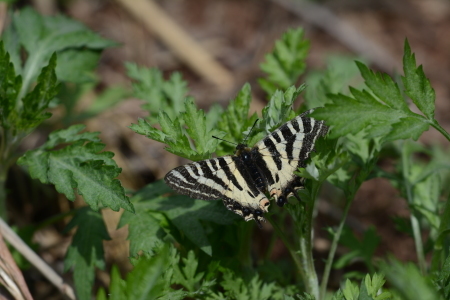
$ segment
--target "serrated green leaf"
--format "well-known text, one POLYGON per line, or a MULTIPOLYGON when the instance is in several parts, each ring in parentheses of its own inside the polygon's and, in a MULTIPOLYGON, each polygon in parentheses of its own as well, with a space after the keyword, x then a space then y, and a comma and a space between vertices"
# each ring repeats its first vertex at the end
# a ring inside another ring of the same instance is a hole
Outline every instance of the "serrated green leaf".
POLYGON ((252 135, 248 142, 250 146, 252 145, 280 126, 287 121, 293 119, 296 115, 292 107, 293 103, 297 98, 301 92, 305 89, 306 85, 302 85, 299 87, 291 86, 284 92, 278 90, 274 93, 266 106, 262 111, 262 120, 256 124, 252 132, 252 135))
POLYGON ((413 138, 412 139, 417 141, 421 134, 429 129, 429 124, 424 122, 418 118, 412 117, 405 117, 398 122, 392 124, 392 129, 388 134, 384 136, 382 140, 385 142, 403 139, 413 138))
MULTIPOLYGON (((19 99, 26 94, 29 87, 35 79, 39 70, 50 57, 55 52, 61 53, 65 51, 82 48, 99 50, 116 45, 116 43, 106 39, 102 38, 88 29, 87 27, 80 23, 64 16, 49 16, 43 17, 31 8, 27 7, 14 14, 11 31, 10 35, 17 32, 17 38, 28 52, 28 58, 23 69, 23 85, 19 95, 19 99)), ((59 63, 59 70, 65 70, 70 69, 71 61, 64 60, 59 63), (64 67, 64 62, 70 63, 64 67)))
POLYGON ((159 249, 157 254, 151 257, 143 256, 136 259, 136 263, 132 271, 127 274, 126 280, 121 279, 118 273, 112 276, 111 287, 111 296, 110 300, 129 299, 150 299, 148 300, 159 299, 164 293, 164 287, 166 283, 162 275, 169 268, 169 249, 168 245, 165 245, 159 249))
POLYGON ((353 283, 348 279, 347 279, 345 283, 345 287, 342 290, 344 296, 346 300, 357 300, 358 298, 359 293, 359 289, 357 285, 353 283))
POLYGON ((374 94, 388 106, 392 108, 397 110, 408 111, 409 109, 404 99, 398 86, 391 77, 386 74, 378 73, 371 71, 367 66, 360 62, 356 61, 359 70, 362 76, 365 80, 365 84, 372 90, 374 94))
POLYGON ((403 62, 404 75, 402 78, 406 93, 423 114, 430 120, 434 119, 435 101, 435 91, 431 86, 430 82, 426 77, 424 72, 422 66, 416 67, 415 55, 411 51, 408 40, 405 40, 403 62))
POLYGON ((305 61, 309 48, 309 41, 304 39, 304 32, 302 28, 288 30, 280 40, 276 41, 273 52, 266 55, 265 60, 260 66, 263 71, 267 74, 267 79, 263 79, 259 81, 262 88, 271 96, 275 91, 277 87, 284 90, 296 83, 299 77, 304 71, 306 67, 305 61))
POLYGON ((181 268, 177 265, 174 265, 174 274, 173 283, 177 283, 183 285, 187 290, 191 292, 195 291, 195 286, 200 284, 200 282, 203 277, 204 273, 197 273, 198 262, 193 251, 191 249, 188 253, 187 258, 182 259, 184 264, 181 268))
POLYGON ((135 207, 137 212, 135 214, 128 212, 124 212, 121 217, 118 228, 128 225, 128 240, 130 240, 130 248, 129 252, 131 256, 137 255, 139 251, 143 251, 147 252, 154 248, 158 243, 162 242, 166 234, 162 229, 159 221, 155 218, 153 213, 139 210, 140 207, 138 202, 135 207))
MULTIPOLYGON (((242 141, 242 132, 249 126, 248 117, 248 113, 251 101, 251 89, 250 84, 246 83, 239 92, 235 99, 230 102, 225 111, 221 116, 217 124, 218 129, 227 133, 228 133, 227 138, 229 141, 238 143, 242 141)), ((254 120, 249 121, 254 123, 254 120)))
POLYGON ((20 75, 16 77, 14 67, 10 60, 9 54, 5 51, 4 46, 2 41, 0 41, 0 114, 1 126, 7 129, 14 125, 17 121, 13 119, 17 114, 15 111, 16 102, 18 93, 21 87, 21 80, 20 75))
POLYGON ((170 194, 170 189, 165 185, 163 181, 159 181, 148 185, 133 196, 131 200, 136 206, 138 211, 150 211, 163 213, 168 219, 182 234, 206 253, 211 256, 212 250, 204 229, 200 221, 203 220, 225 225, 233 223, 238 217, 234 214, 225 209, 222 203, 214 201, 210 202, 192 199, 186 196, 182 196, 170 194))
POLYGON ((438 286, 438 290, 444 297, 444 299, 449 299, 450 295, 450 254, 445 260, 444 264, 442 265, 441 269, 438 274, 435 275, 434 280, 435 284, 438 286))
POLYGON ((334 55, 327 58, 326 70, 319 72, 308 72, 305 81, 307 85, 304 96, 305 102, 308 109, 319 107, 323 107, 327 103, 331 102, 327 94, 336 94, 341 93, 345 95, 349 94, 348 86, 351 84, 363 83, 357 67, 354 62, 357 57, 350 57, 339 55, 334 55))
POLYGON ((136 81, 133 85, 134 96, 147 102, 143 105, 143 109, 148 110, 150 114, 149 119, 150 124, 156 123, 158 114, 163 111, 168 115, 170 119, 175 119, 180 113, 184 111, 184 100, 187 94, 187 83, 182 78, 180 73, 173 73, 169 80, 165 81, 160 70, 153 68, 143 68, 139 67, 135 64, 130 63, 126 63, 127 75, 136 81))
POLYGON ((116 211, 123 208, 134 213, 133 207, 120 183, 115 177, 119 174, 121 170, 112 159, 114 154, 111 152, 100 152, 104 147, 92 133, 83 133, 77 137, 76 132, 85 126, 76 125, 67 129, 58 131, 51 136, 49 142, 38 148, 28 152, 18 160, 19 164, 28 166, 31 176, 40 180, 45 183, 50 183, 55 184, 56 189, 60 192, 65 194, 67 198, 73 201, 75 198, 75 190, 81 195, 83 195, 85 201, 95 210, 104 207, 109 207, 116 211), (56 146, 56 142, 65 143, 72 143, 67 146, 57 150, 52 149, 56 146))
POLYGON ((24 130, 35 127, 43 121, 52 115, 46 111, 51 100, 56 96, 57 92, 56 86, 57 80, 55 72, 56 64, 56 55, 54 52, 47 66, 43 68, 37 80, 37 84, 33 90, 24 97, 22 101, 23 105, 22 109, 20 122, 17 127, 24 130))
MULTIPOLYGON (((391 141, 395 139, 404 139, 411 138, 416 139, 430 126, 430 115, 426 114, 429 120, 411 111, 405 102, 398 86, 389 76, 375 73, 361 63, 356 63, 370 91, 351 89, 351 97, 340 94, 328 95, 332 103, 325 105, 324 109, 315 111, 311 116, 324 121, 331 127, 330 137, 335 138, 351 133, 356 134, 364 130, 369 138, 384 137, 383 142, 391 141)), ((405 46, 405 57, 404 61, 405 75, 404 85, 409 95, 407 84, 412 85, 424 86, 421 91, 414 95, 420 94, 422 98, 426 97, 430 98, 430 89, 432 90, 421 69, 416 71, 422 75, 412 76, 411 65, 415 66, 414 58, 410 54, 410 49, 405 46)))
POLYGON ((68 249, 64 262, 64 268, 66 272, 70 269, 73 268, 75 286, 78 298, 83 299, 90 299, 95 275, 95 268, 104 269, 105 266, 103 244, 103 240, 110 240, 108 233, 101 214, 93 211, 89 207, 85 207, 78 210, 68 225, 65 230, 68 231, 76 227, 78 227, 71 244, 68 249))
POLYGON ((155 128, 149 123, 144 119, 139 118, 138 120, 138 124, 133 124, 128 127, 138 134, 144 135, 152 139, 163 143, 167 135, 163 132, 155 128))
MULTIPOLYGON (((363 280, 360 285, 360 289, 359 294, 357 299, 360 300, 374 300, 368 293, 366 285, 364 280, 363 280)), ((367 278, 368 274, 366 277, 367 278)))
POLYGON ((99 142, 101 141, 98 136, 99 132, 81 132, 86 126, 82 124, 77 124, 65 129, 57 130, 52 132, 49 136, 48 141, 43 144, 42 148, 48 150, 53 148, 62 143, 69 143, 81 141, 86 142, 88 141, 93 142, 99 142))
POLYGON ((207 136, 206 120, 205 114, 202 109, 198 110, 191 98, 185 100, 185 112, 183 115, 184 120, 187 127, 186 131, 193 140, 195 144, 196 151, 201 154, 205 153, 209 153, 206 144, 206 142, 212 138, 207 136))

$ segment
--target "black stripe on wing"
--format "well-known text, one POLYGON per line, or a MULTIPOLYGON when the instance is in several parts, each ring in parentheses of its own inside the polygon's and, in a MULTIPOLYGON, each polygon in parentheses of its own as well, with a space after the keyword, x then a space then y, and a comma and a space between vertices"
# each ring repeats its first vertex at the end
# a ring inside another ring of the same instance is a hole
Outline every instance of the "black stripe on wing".
POLYGON ((167 173, 164 179, 167 184, 174 190, 181 194, 187 195, 193 198, 205 200, 216 200, 224 198, 223 193, 226 189, 230 191, 229 181, 233 181, 237 182, 228 165, 232 163, 231 160, 228 164, 224 158, 221 157, 192 163, 182 166, 176 168, 167 173), (227 178, 224 178, 216 175, 219 170, 223 170, 227 178), (208 180, 212 184, 205 184, 208 180))

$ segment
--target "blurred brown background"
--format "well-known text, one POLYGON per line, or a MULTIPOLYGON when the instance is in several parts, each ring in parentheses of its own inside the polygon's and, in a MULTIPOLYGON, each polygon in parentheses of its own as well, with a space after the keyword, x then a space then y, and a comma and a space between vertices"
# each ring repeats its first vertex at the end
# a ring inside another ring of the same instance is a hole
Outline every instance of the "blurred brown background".
MULTIPOLYGON (((143 66, 160 68, 167 79, 171 72, 180 71, 189 85, 190 95, 194 96, 198 105, 205 109, 217 102, 225 105, 247 81, 252 85, 254 100, 252 110, 260 110, 266 102, 264 93, 258 88, 256 80, 263 75, 258 67, 267 52, 271 51, 275 40, 290 28, 303 27, 312 45, 306 66, 310 70, 323 68, 327 57, 332 54, 342 54, 365 58, 374 69, 392 74, 401 73, 404 39, 408 38, 418 63, 424 65, 424 70, 436 91, 436 118, 446 130, 450 130, 450 87, 450 2, 446 0, 370 0, 366 1, 348 0, 323 1, 257 0, 179 0, 165 1, 135 0, 64 0, 19 1, 19 5, 31 5, 44 15, 62 13, 80 21, 99 34, 120 43, 118 47, 107 49, 103 54, 98 69, 100 83, 95 91, 99 92, 110 86, 121 85, 131 87, 131 81, 125 76, 124 62, 131 61, 143 66), (211 57, 205 60, 205 53, 211 57)), ((86 123, 89 131, 99 131, 108 151, 114 151, 116 163, 124 170, 120 178, 126 188, 137 189, 164 176, 170 169, 182 163, 177 157, 163 150, 163 145, 136 134, 126 127, 146 115, 140 108, 141 102, 136 99, 124 99, 121 103, 86 123)), ((374 179, 363 185, 351 210, 350 225, 362 231, 371 225, 375 226, 382 239, 379 254, 393 253, 402 260, 415 260, 413 240, 395 231, 392 216, 408 216, 407 204, 384 179, 374 179)), ((35 237, 41 248, 39 253, 57 269, 62 270, 62 261, 69 238, 61 235, 56 229, 47 228, 40 231, 35 237)), ((123 270, 127 269, 126 229, 115 230, 119 214, 104 212, 113 240, 106 242, 108 262, 121 264, 123 270)), ((334 225, 339 217, 339 209, 323 202, 320 206, 315 246, 319 257, 328 253, 328 244, 323 227, 334 225)), ((18 225, 51 216, 37 216, 31 207, 13 208, 13 217, 18 225)), ((441 136, 431 128, 421 139, 426 144, 445 143, 441 136)), ((78 109, 88 106, 95 98, 95 93, 90 93, 80 101, 78 109)), ((107 285, 108 272, 99 271, 98 279, 107 285)), ((60 211, 68 210, 67 200, 59 199, 60 211)), ((280 243, 277 253, 282 256, 287 254, 280 243)), ((263 229, 270 231, 270 224, 263 229)))

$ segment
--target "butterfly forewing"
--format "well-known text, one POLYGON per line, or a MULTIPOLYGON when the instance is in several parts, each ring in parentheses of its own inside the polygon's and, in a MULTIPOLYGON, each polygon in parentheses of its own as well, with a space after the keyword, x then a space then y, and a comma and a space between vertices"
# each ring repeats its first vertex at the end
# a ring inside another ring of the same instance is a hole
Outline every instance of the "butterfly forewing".
POLYGON ((222 157, 196 162, 175 168, 165 176, 165 182, 173 189, 181 194, 185 194, 192 198, 207 200, 216 200, 223 199, 225 206, 231 210, 245 218, 245 220, 257 219, 264 220, 254 212, 261 210, 267 212, 268 200, 264 193, 258 189, 246 170, 245 166, 238 156, 225 156, 222 157))

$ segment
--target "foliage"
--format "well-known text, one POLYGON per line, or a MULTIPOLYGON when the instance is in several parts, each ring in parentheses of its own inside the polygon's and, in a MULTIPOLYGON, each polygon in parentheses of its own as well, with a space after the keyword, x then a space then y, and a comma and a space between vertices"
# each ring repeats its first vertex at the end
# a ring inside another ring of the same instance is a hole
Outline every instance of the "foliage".
POLYGON ((116 211, 123 208, 134 213, 133 207, 129 201, 120 183, 116 178, 121 170, 112 159, 114 154, 110 152, 100 152, 105 146, 99 142, 96 132, 78 133, 86 126, 82 125, 73 125, 67 129, 59 130, 51 133, 47 142, 37 149, 28 151, 18 160, 18 164, 28 166, 31 177, 39 179, 43 183, 53 183, 59 193, 64 193, 69 200, 75 201, 75 189, 79 195, 83 195, 85 201, 95 210, 106 207, 116 211), (60 147, 63 143, 66 147, 60 147))
MULTIPOLYGON (((175 194, 161 180, 151 183, 128 198, 117 177, 121 171, 112 158, 114 153, 104 151, 97 133, 83 132, 84 125, 74 125, 51 133, 46 143, 20 156, 18 163, 27 167, 31 176, 46 184, 52 184, 71 201, 80 194, 89 206, 70 212, 74 215, 66 230, 77 228, 65 257, 65 271, 72 270, 77 296, 81 299, 91 298, 96 268, 105 269, 103 241, 110 239, 99 208, 124 209, 118 227, 127 227, 133 270, 122 276, 117 267, 112 267, 109 291, 102 288, 97 292, 97 299, 318 299, 447 299, 449 294, 449 262, 448 235, 450 228, 450 205, 442 199, 448 199, 450 192, 445 183, 448 179, 450 162, 448 153, 437 146, 426 147, 415 141, 431 126, 450 141, 450 136, 434 118, 435 93, 421 66, 417 67, 410 45, 405 41, 402 84, 387 75, 374 72, 361 62, 354 64, 347 58, 330 58, 326 71, 307 73, 305 101, 298 111, 293 109, 296 100, 305 91, 306 84, 297 85, 300 76, 304 75, 309 44, 302 29, 293 29, 282 36, 260 66, 267 76, 259 81, 270 100, 259 114, 249 115, 252 88, 246 83, 227 107, 213 106, 205 113, 188 94, 187 84, 177 72, 165 81, 160 71, 126 64, 128 75, 133 81, 133 95, 145 101, 142 108, 150 114, 129 127, 135 132, 167 145, 167 151, 190 160, 199 160, 232 153, 234 147, 219 140, 223 138, 233 143, 245 142, 251 145, 305 109, 318 108, 312 114, 331 127, 328 136, 318 140, 307 166, 296 172, 306 179, 305 188, 299 192, 301 203, 290 200, 281 211, 272 205, 266 216, 277 236, 267 231, 254 231, 268 242, 267 249, 251 249, 254 225, 230 212, 218 201, 202 201, 175 194), (394 260, 374 257, 380 240, 374 228, 367 229, 360 238, 344 226, 350 207, 361 184, 375 177, 387 178, 407 202, 411 215, 403 228, 414 238, 418 264, 404 264, 394 260), (314 208, 324 183, 336 196, 332 200, 343 205, 343 214, 337 227, 329 228, 331 243, 322 278, 318 278, 313 251, 314 208), (328 291, 328 279, 332 268, 349 268, 358 260, 363 261, 369 274, 346 272, 345 277, 360 278, 360 283, 347 279, 335 293, 328 291), (294 262, 272 262, 269 258, 279 237, 294 262), (394 161, 395 168, 385 170, 376 163, 386 157, 394 161), (336 259, 335 254, 339 243, 350 251, 336 259), (427 251, 433 255, 430 267, 424 257, 427 251)), ((16 161, 19 142, 50 116, 49 106, 62 102, 71 109, 81 93, 94 87, 95 79, 91 74, 101 50, 115 44, 89 31, 80 24, 64 16, 44 17, 26 7, 14 16, 0 47, 0 98, 2 142, 1 180, 5 181, 7 169, 16 161), (66 81, 76 84, 72 96, 66 81), (20 52, 25 51, 27 60, 22 63, 20 52)), ((119 87, 103 94, 99 103, 80 116, 71 115, 68 121, 82 120, 103 110, 129 92, 119 87)))
MULTIPOLYGON (((117 44, 92 32, 81 23, 61 15, 46 17, 27 7, 15 12, 11 18, 11 23, 4 31, 0 46, 0 217, 6 218, 5 202, 6 198, 5 185, 6 177, 10 168, 18 159, 19 164, 27 166, 31 176, 46 184, 54 184, 57 190, 73 201, 77 194, 81 195, 93 210, 108 207, 116 211, 122 208, 132 212, 134 209, 120 183, 116 178, 121 171, 112 158, 114 154, 110 152, 102 152, 104 145, 99 142, 98 133, 80 132, 86 126, 77 125, 51 133, 47 142, 22 156, 19 149, 22 140, 52 115, 49 110, 64 100, 60 93, 66 91, 67 82, 78 91, 82 85, 96 81, 92 71, 96 66, 102 50, 117 44)), ((96 268, 105 268, 102 240, 109 239, 101 215, 86 208, 70 213, 75 215, 68 228, 79 227, 67 252, 65 263, 66 271, 73 268, 75 287, 80 298, 89 298, 93 286, 96 268)), ((105 99, 90 110, 90 116, 101 111, 110 106, 105 99)), ((72 107, 78 98, 71 97, 72 107)))

